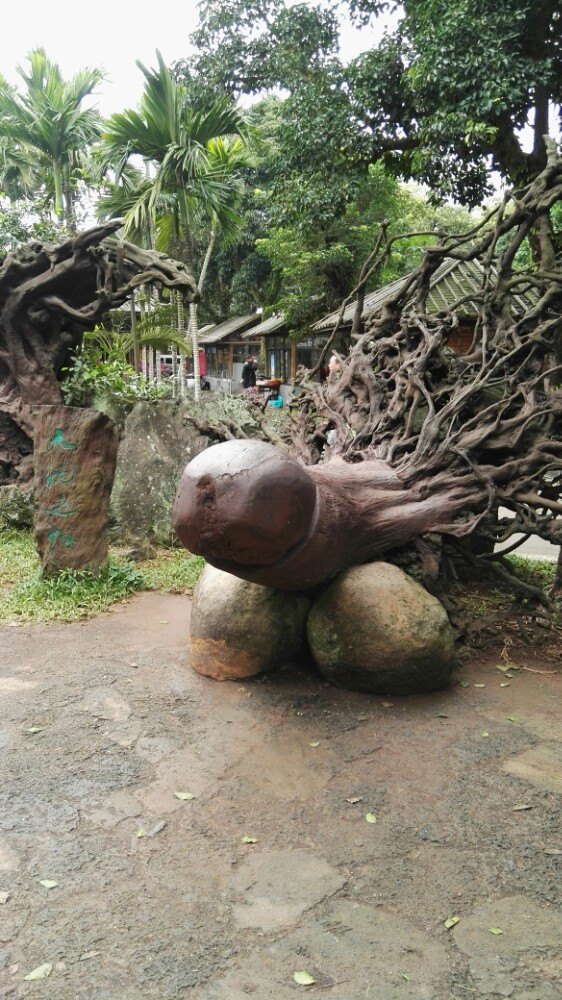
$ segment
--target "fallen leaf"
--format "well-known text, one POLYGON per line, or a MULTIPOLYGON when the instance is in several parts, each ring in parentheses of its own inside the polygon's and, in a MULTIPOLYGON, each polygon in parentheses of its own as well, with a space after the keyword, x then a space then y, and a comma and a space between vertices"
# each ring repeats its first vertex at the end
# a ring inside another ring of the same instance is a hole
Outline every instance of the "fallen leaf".
POLYGON ((367 813, 365 817, 366 822, 370 823, 371 824, 375 824, 377 823, 377 819, 375 815, 371 813, 367 813))
POLYGON ((26 976, 24 978, 25 981, 35 981, 45 979, 51 974, 53 967, 52 963, 45 963, 36 968, 26 976))
POLYGON ((521 804, 514 807, 513 807, 512 811, 527 811, 532 809, 534 807, 530 804, 521 804))
POLYGON ((503 664, 497 664, 495 668, 505 673, 510 670, 510 666, 503 664))
POLYGON ((410 980, 410 978, 407 974, 403 973, 402 974, 402 978, 407 982, 411 981, 410 980))
POLYGON ((460 686, 464 687, 468 687, 470 686, 470 682, 466 680, 461 680, 460 682, 460 686))
POLYGON ((487 731, 483 731, 482 730, 481 735, 483 738, 489 737, 489 732, 487 731))
POLYGON ((388 708, 394 707, 394 703, 387 702, 383 702, 381 707, 388 708))
POLYGON ((518 671, 522 669, 520 665, 511 663, 510 662, 508 670, 518 671))
POLYGON ((296 983, 300 985, 312 985, 317 981, 310 974, 303 970, 304 971, 297 971, 293 974, 293 978, 296 983))
POLYGON ((196 797, 193 793, 181 791, 175 791, 174 796, 178 799, 182 801, 190 801, 196 798, 196 797))
POLYGON ((506 678, 512 679, 514 676, 515 675, 511 673, 507 673, 505 674, 506 678))
POLYGON ((58 882, 54 880, 46 879, 42 879, 44 880, 39 880, 39 884, 41 884, 44 888, 48 889, 52 889, 58 886, 58 882))
POLYGON ((514 723, 518 721, 517 717, 513 716, 508 716, 510 717, 506 717, 506 720, 514 723))
POLYGON ((350 804, 355 804, 362 801, 362 796, 358 796, 354 797, 350 797, 345 800, 350 804))
POLYGON ((444 926, 446 929, 450 929, 456 925, 461 920, 460 916, 451 916, 444 921, 444 926))
POLYGON ((2 891, 1 893, 0 891, 0 905, 5 905, 10 897, 10 893, 6 891, 2 891))
POLYGON ((489 928, 489 932, 493 935, 498 936, 503 934, 502 930, 498 928, 489 928))
POLYGON ((93 950, 87 952, 83 954, 79 957, 79 961, 86 961, 92 958, 99 956, 102 952, 93 950))
POLYGON ((483 683, 475 683, 474 686, 476 688, 484 688, 486 685, 483 683))
POLYGON ((144 829, 139 829, 136 835, 139 839, 144 837, 146 836, 145 831, 144 829))
POLYGON ((130 662, 128 665, 129 667, 134 668, 138 668, 138 663, 134 662, 130 662))
POLYGON ((320 741, 311 741, 309 745, 314 748, 319 746, 320 745, 320 741))
POLYGON ((37 726, 28 727, 25 731, 30 734, 36 734, 43 731, 43 727, 37 726))
POLYGON ((435 717, 438 718, 449 718, 449 716, 447 714, 443 713, 435 713, 435 717))
POLYGON ((242 843, 247 844, 253 844, 257 843, 257 838, 249 836, 246 836, 242 837, 242 843))
POLYGON ((167 620, 159 620, 159 623, 162 624, 167 624, 170 622, 167 620))
POLYGON ((500 687, 503 688, 509 687, 511 685, 508 683, 502 682, 501 684, 500 682, 500 687))
POLYGON ((562 856, 562 850, 561 850, 553 848, 551 849, 545 849, 544 853, 547 855, 552 856, 562 856))

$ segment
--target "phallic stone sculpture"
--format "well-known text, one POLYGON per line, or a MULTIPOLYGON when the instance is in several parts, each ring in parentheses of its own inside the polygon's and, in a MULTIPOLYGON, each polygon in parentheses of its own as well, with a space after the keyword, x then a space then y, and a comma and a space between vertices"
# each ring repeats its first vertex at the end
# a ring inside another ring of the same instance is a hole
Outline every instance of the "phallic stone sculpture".
POLYGON ((204 555, 209 563, 194 594, 190 641, 191 664, 196 671, 220 680, 248 677, 299 657, 307 645, 321 673, 334 684, 391 696, 444 687, 450 679, 454 654, 453 634, 444 608, 439 601, 395 565, 374 560, 381 551, 420 533, 420 528, 440 510, 443 500, 426 501, 405 488, 385 464, 370 461, 355 466, 333 460, 325 466, 305 467, 265 442, 236 440, 208 448, 188 464, 180 483, 174 509, 174 530, 189 551, 204 555))
POLYGON ((255 583, 284 590, 305 590, 315 587, 351 565, 367 562, 450 519, 466 501, 454 493, 436 490, 432 496, 406 487, 386 462, 373 460, 352 464, 335 459, 327 463, 305 467, 270 444, 255 440, 233 440, 210 447, 188 464, 181 479, 174 507, 173 521, 175 533, 190 552, 202 555, 214 566, 255 583))

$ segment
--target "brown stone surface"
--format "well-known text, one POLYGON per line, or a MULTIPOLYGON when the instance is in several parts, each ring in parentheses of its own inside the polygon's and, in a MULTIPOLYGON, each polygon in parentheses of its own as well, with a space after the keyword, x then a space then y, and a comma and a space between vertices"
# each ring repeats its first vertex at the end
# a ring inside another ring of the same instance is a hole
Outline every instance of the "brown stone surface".
POLYGON ((233 906, 233 918, 239 927, 274 931, 292 925, 305 911, 343 887, 345 879, 322 858, 308 851, 299 848, 269 851, 256 851, 235 874, 232 883, 233 900, 243 900, 233 906))
POLYGON ((107 527, 109 501, 115 468, 117 449, 117 433, 110 419, 96 410, 53 405, 37 407, 35 411, 35 431, 34 444, 36 513, 35 524, 36 540, 44 574, 66 569, 97 570, 107 562, 108 550, 107 527))
POLYGON ((306 618, 311 602, 303 596, 278 591, 245 581, 207 565, 197 584, 193 599, 190 633, 190 664, 197 672, 218 680, 234 680, 252 676, 302 658, 306 651, 306 618))
POLYGON ((252 995, 261 1000, 290 1000, 298 994, 293 977, 294 970, 305 970, 315 978, 316 986, 311 988, 311 995, 338 1000, 446 1000, 462 996, 448 991, 448 960, 446 943, 385 909, 345 899, 334 899, 314 909, 305 926, 274 942, 266 949, 243 960, 229 975, 217 982, 210 983, 202 995, 203 1000, 243 1000, 252 995), (252 984, 261 984, 253 994, 247 987, 252 984))
POLYGON ((554 973, 562 989, 562 915, 558 909, 540 906, 527 896, 518 895, 486 902, 461 920, 453 931, 454 942, 469 958, 470 971, 480 997, 511 997, 519 999, 524 995, 535 1000, 553 1000, 556 995, 552 984, 544 981, 554 973), (523 995, 525 975, 529 966, 535 970, 536 988, 523 995), (503 932, 499 934, 491 934, 491 929, 503 932))
POLYGON ((307 471, 293 459, 269 444, 259 441, 235 440, 214 446, 188 464, 181 479, 174 507, 174 528, 181 541, 189 551, 200 554, 213 561, 226 559, 241 566, 256 566, 273 563, 306 539, 314 516, 316 505, 316 487, 307 471))
POLYGON ((436 694, 388 700, 326 685, 316 671, 285 668, 257 681, 214 685, 185 666, 190 602, 182 596, 148 592, 88 621, 0 628, 0 799, 0 997, 5 1000, 313 1000, 560 1000, 560 924, 562 842, 559 798, 506 773, 501 764, 534 745, 537 738, 518 719, 541 719, 554 738, 561 713, 562 678, 543 647, 511 647, 522 668, 508 684, 496 666, 504 641, 465 660, 456 685, 436 694), (240 926, 236 918, 257 914, 258 888, 272 917, 277 908, 273 887, 288 923, 272 931, 240 926), (23 978, 42 963, 53 963, 52 975, 34 985, 23 978), (298 987, 292 974, 304 968, 318 981, 312 988, 298 987), (461 922, 450 932, 443 922, 456 913, 461 922), (58 888, 46 891, 38 879, 56 879, 58 888), (192 801, 179 801, 177 790, 195 794, 192 801), (503 936, 490 936, 488 927, 501 927, 503 936), (375 826, 365 821, 367 811, 378 817, 375 826), (521 802, 533 807, 527 811, 512 811, 521 802))
POLYGON ((504 765, 504 770, 528 783, 546 791, 562 794, 562 744, 553 744, 534 747, 525 751, 506 761, 504 765))
POLYGON ((338 459, 305 467, 287 453, 263 441, 238 439, 217 444, 188 464, 180 482, 173 512, 174 530, 184 546, 218 568, 263 586, 298 592, 318 586, 349 566, 378 558, 384 551, 395 548, 447 521, 464 502, 449 492, 421 497, 418 488, 408 488, 388 463, 373 459, 355 464, 338 459))
POLYGON ((307 628, 311 651, 320 670, 327 679, 341 686, 382 694, 405 694, 432 690, 445 686, 450 680, 454 654, 453 633, 446 613, 440 602, 400 569, 392 564, 377 562, 351 568, 340 575, 314 603, 309 616, 307 628))

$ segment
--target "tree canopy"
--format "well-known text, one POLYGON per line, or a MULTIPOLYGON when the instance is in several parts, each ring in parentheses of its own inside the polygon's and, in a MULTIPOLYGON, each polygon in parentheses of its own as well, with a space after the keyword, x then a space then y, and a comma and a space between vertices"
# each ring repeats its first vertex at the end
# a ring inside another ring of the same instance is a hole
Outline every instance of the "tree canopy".
POLYGON ((342 0, 330 3, 288 3, 283 0, 229 0, 201 0, 201 26, 193 38, 199 55, 188 71, 191 77, 204 75, 212 86, 236 94, 261 92, 278 86, 289 92, 287 111, 292 111, 285 139, 290 142, 287 155, 303 161, 321 155, 335 168, 343 155, 364 164, 382 159, 387 167, 404 177, 425 181, 439 195, 451 196, 468 205, 478 205, 489 191, 490 171, 495 168, 516 187, 528 182, 547 163, 543 136, 549 132, 549 107, 559 106, 562 99, 561 7, 555 0, 407 0, 397 8, 384 0, 342 0), (392 8, 396 11, 394 26, 388 28, 378 44, 344 66, 338 56, 338 17, 351 16, 355 23, 365 25, 392 8), (529 122, 532 130, 531 149, 527 149, 521 132, 529 122))
POLYGON ((48 59, 44 50, 39 47, 28 54, 29 69, 18 67, 18 73, 24 85, 21 94, 0 77, 0 146, 9 169, 4 172, 3 189, 11 198, 22 194, 37 195, 44 190, 53 204, 55 215, 71 229, 75 229, 74 207, 76 187, 81 177, 85 151, 100 134, 101 118, 95 109, 83 107, 83 103, 103 78, 103 73, 99 68, 81 70, 66 82, 57 64, 48 59))

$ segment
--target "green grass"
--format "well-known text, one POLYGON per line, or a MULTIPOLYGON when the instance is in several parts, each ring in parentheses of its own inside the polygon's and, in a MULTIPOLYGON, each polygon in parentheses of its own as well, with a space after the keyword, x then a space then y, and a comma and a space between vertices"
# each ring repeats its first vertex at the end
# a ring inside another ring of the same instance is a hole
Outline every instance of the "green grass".
POLYGON ((184 550, 173 550, 161 549, 154 558, 138 563, 137 568, 144 576, 147 589, 175 593, 192 593, 196 583, 205 564, 204 558, 192 555, 184 550))
POLYGON ((0 534, 0 603, 6 589, 38 572, 38 559, 32 536, 27 531, 7 530, 1 529, 0 534))
POLYGON ((21 531, 7 531, 0 535, 0 621, 73 621, 100 613, 115 603, 123 600, 135 591, 152 590, 176 593, 191 593, 204 565, 205 561, 184 551, 159 550, 154 558, 135 565, 118 555, 112 554, 107 566, 98 574, 81 571, 65 570, 55 577, 44 579, 40 577, 39 564, 32 534, 21 531))
POLYGON ((556 569, 556 563, 545 560, 532 560, 515 555, 511 555, 506 558, 510 564, 514 573, 525 582, 542 588, 548 591, 554 584, 556 569))

